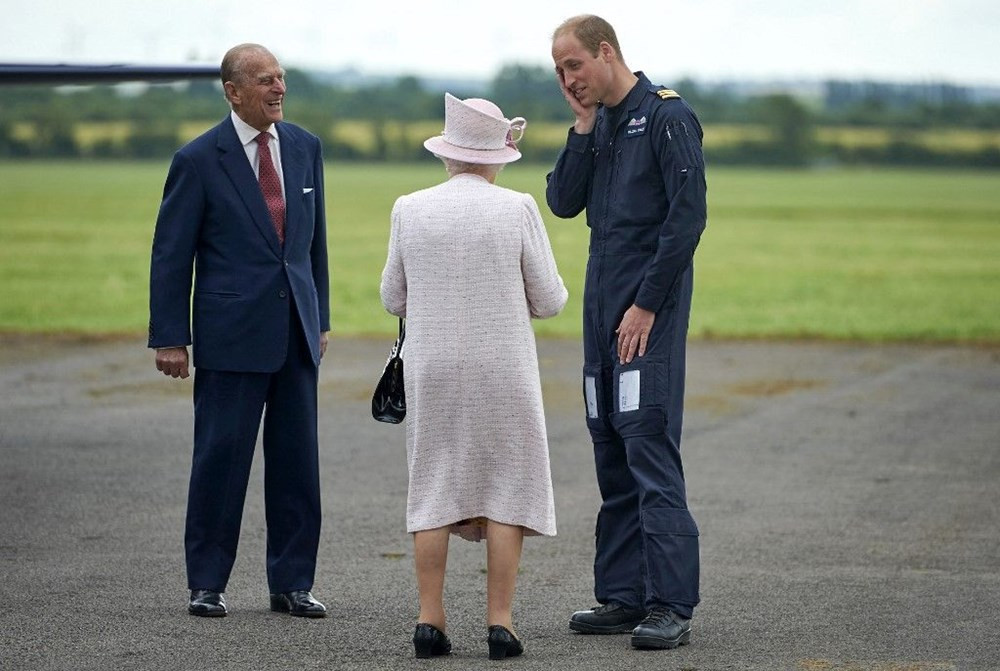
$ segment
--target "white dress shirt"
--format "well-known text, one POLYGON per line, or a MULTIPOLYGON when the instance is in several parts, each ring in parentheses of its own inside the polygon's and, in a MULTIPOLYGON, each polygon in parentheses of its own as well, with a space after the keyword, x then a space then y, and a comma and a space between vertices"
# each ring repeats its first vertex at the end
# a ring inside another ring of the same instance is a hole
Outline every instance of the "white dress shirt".
MULTIPOLYGON (((236 131, 246 153, 248 159, 254 171, 255 176, 259 179, 259 146, 256 139, 260 132, 242 120, 233 110, 231 116, 236 131)), ((273 123, 266 131, 271 135, 269 146, 273 163, 281 182, 283 197, 287 200, 281 161, 279 138, 273 123)))

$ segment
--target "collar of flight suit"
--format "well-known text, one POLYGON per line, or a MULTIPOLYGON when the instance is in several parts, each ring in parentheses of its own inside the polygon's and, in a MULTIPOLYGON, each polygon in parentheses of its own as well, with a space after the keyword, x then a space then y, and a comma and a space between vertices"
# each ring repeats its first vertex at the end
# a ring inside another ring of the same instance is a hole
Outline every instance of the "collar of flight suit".
POLYGON ((642 71, 637 71, 633 73, 638 79, 636 83, 626 96, 626 113, 631 112, 638 108, 641 104, 648 90, 654 88, 649 80, 642 71))
MULTIPOLYGON (((627 119, 630 113, 640 107, 645 97, 646 92, 650 90, 655 90, 650 81, 641 70, 633 73, 637 78, 637 82, 630 90, 621 104, 625 106, 618 118, 614 128, 609 129, 613 134, 618 128, 627 119)), ((608 115, 609 108, 605 106, 605 115, 608 115)))

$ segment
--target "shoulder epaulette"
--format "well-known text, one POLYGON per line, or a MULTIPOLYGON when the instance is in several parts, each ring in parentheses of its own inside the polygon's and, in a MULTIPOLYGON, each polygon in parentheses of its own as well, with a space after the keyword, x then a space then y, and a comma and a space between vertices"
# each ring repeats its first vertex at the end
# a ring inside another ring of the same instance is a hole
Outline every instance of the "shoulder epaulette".
POLYGON ((672 89, 662 89, 655 91, 660 98, 665 100, 669 99, 680 98, 680 95, 672 89))

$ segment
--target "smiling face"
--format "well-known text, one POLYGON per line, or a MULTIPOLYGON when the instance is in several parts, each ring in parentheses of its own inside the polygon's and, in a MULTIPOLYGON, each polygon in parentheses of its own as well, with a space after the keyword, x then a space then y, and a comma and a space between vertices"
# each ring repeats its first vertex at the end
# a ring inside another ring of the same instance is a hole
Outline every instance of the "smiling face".
POLYGON ((564 32, 553 40, 552 55, 556 72, 563 84, 584 107, 590 107, 606 99, 614 80, 613 59, 613 49, 605 42, 601 42, 596 54, 590 53, 572 32, 564 32))
POLYGON ((224 86, 229 100, 236 114, 249 125, 262 132, 283 118, 283 101, 286 90, 284 79, 285 72, 271 53, 265 50, 250 50, 242 57, 238 70, 232 80, 225 82, 224 86))

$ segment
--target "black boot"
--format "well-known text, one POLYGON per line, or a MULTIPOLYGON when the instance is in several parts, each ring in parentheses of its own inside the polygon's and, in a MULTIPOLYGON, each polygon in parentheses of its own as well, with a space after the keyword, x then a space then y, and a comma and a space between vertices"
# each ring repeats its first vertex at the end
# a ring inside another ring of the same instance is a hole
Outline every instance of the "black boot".
POLYGON ((608 634, 629 633, 642 621, 646 614, 645 610, 628 608, 616 603, 608 603, 591 609, 573 613, 570 619, 569 626, 571 630, 586 634, 608 634))
POLYGON ((689 619, 682 618, 665 607, 654 607, 646 618, 632 631, 631 644, 634 648, 649 649, 671 649, 690 643, 691 628, 689 619))

